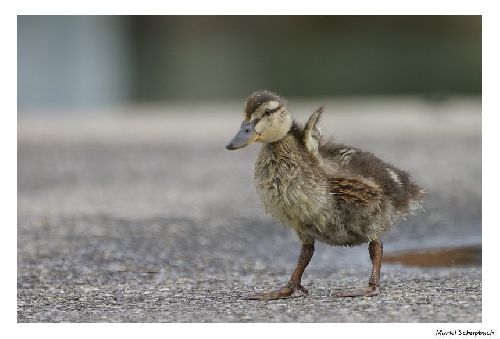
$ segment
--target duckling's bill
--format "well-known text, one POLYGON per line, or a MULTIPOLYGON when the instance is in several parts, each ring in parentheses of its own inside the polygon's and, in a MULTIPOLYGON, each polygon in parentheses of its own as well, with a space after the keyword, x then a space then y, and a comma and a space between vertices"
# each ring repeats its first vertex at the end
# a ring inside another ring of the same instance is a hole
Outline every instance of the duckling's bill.
POLYGON ((230 142, 225 146, 229 150, 233 150, 241 148, 246 146, 258 140, 260 135, 255 131, 256 119, 252 122, 243 121, 240 129, 230 142))

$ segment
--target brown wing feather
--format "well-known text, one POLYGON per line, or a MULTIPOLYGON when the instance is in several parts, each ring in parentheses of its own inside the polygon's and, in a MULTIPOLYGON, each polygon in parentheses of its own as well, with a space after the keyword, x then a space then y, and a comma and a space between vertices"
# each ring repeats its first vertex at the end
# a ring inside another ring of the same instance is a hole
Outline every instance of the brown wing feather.
POLYGON ((368 183, 363 180, 355 178, 344 178, 332 178, 329 180, 330 188, 330 192, 336 199, 339 203, 371 206, 379 209, 382 196, 382 191, 374 183, 373 185, 368 183))

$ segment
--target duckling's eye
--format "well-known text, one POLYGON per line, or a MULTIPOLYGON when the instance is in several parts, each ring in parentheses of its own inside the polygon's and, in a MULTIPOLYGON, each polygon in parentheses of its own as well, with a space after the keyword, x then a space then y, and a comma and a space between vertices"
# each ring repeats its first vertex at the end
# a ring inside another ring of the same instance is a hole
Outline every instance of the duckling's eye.
POLYGON ((266 116, 268 116, 273 113, 278 111, 281 107, 279 107, 281 106, 277 107, 273 109, 269 108, 265 109, 264 114, 266 116))

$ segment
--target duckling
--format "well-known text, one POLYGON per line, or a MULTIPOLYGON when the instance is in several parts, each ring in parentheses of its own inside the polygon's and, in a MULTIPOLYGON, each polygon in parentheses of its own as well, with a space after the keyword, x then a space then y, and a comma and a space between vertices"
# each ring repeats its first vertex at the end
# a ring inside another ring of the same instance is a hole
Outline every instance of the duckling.
POLYGON ((321 107, 313 113, 303 127, 298 124, 288 110, 284 98, 268 90, 256 91, 248 97, 244 111, 244 119, 238 132, 225 148, 233 151, 255 142, 263 143, 255 164, 254 181, 256 190, 267 212, 284 225, 296 233, 302 245, 295 269, 286 285, 279 290, 252 295, 247 299, 270 300, 308 294, 308 290, 301 285, 302 276, 313 255, 315 240, 334 246, 352 246, 367 243, 372 265, 371 275, 367 287, 337 293, 338 297, 378 296, 380 289, 380 274, 383 250, 382 236, 390 227, 421 206, 424 191, 411 178, 409 174, 363 150, 329 141, 324 143, 318 124, 324 109, 321 107))

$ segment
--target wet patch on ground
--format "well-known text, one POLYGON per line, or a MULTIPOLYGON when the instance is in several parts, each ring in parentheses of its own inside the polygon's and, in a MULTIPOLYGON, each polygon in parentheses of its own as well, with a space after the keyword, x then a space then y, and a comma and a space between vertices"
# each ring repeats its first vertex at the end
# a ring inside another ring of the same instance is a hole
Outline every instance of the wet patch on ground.
POLYGON ((481 245, 472 246, 454 247, 404 251, 396 253, 384 254, 383 262, 391 264, 400 264, 404 266, 433 267, 473 266, 480 267, 482 262, 482 249, 481 245))

